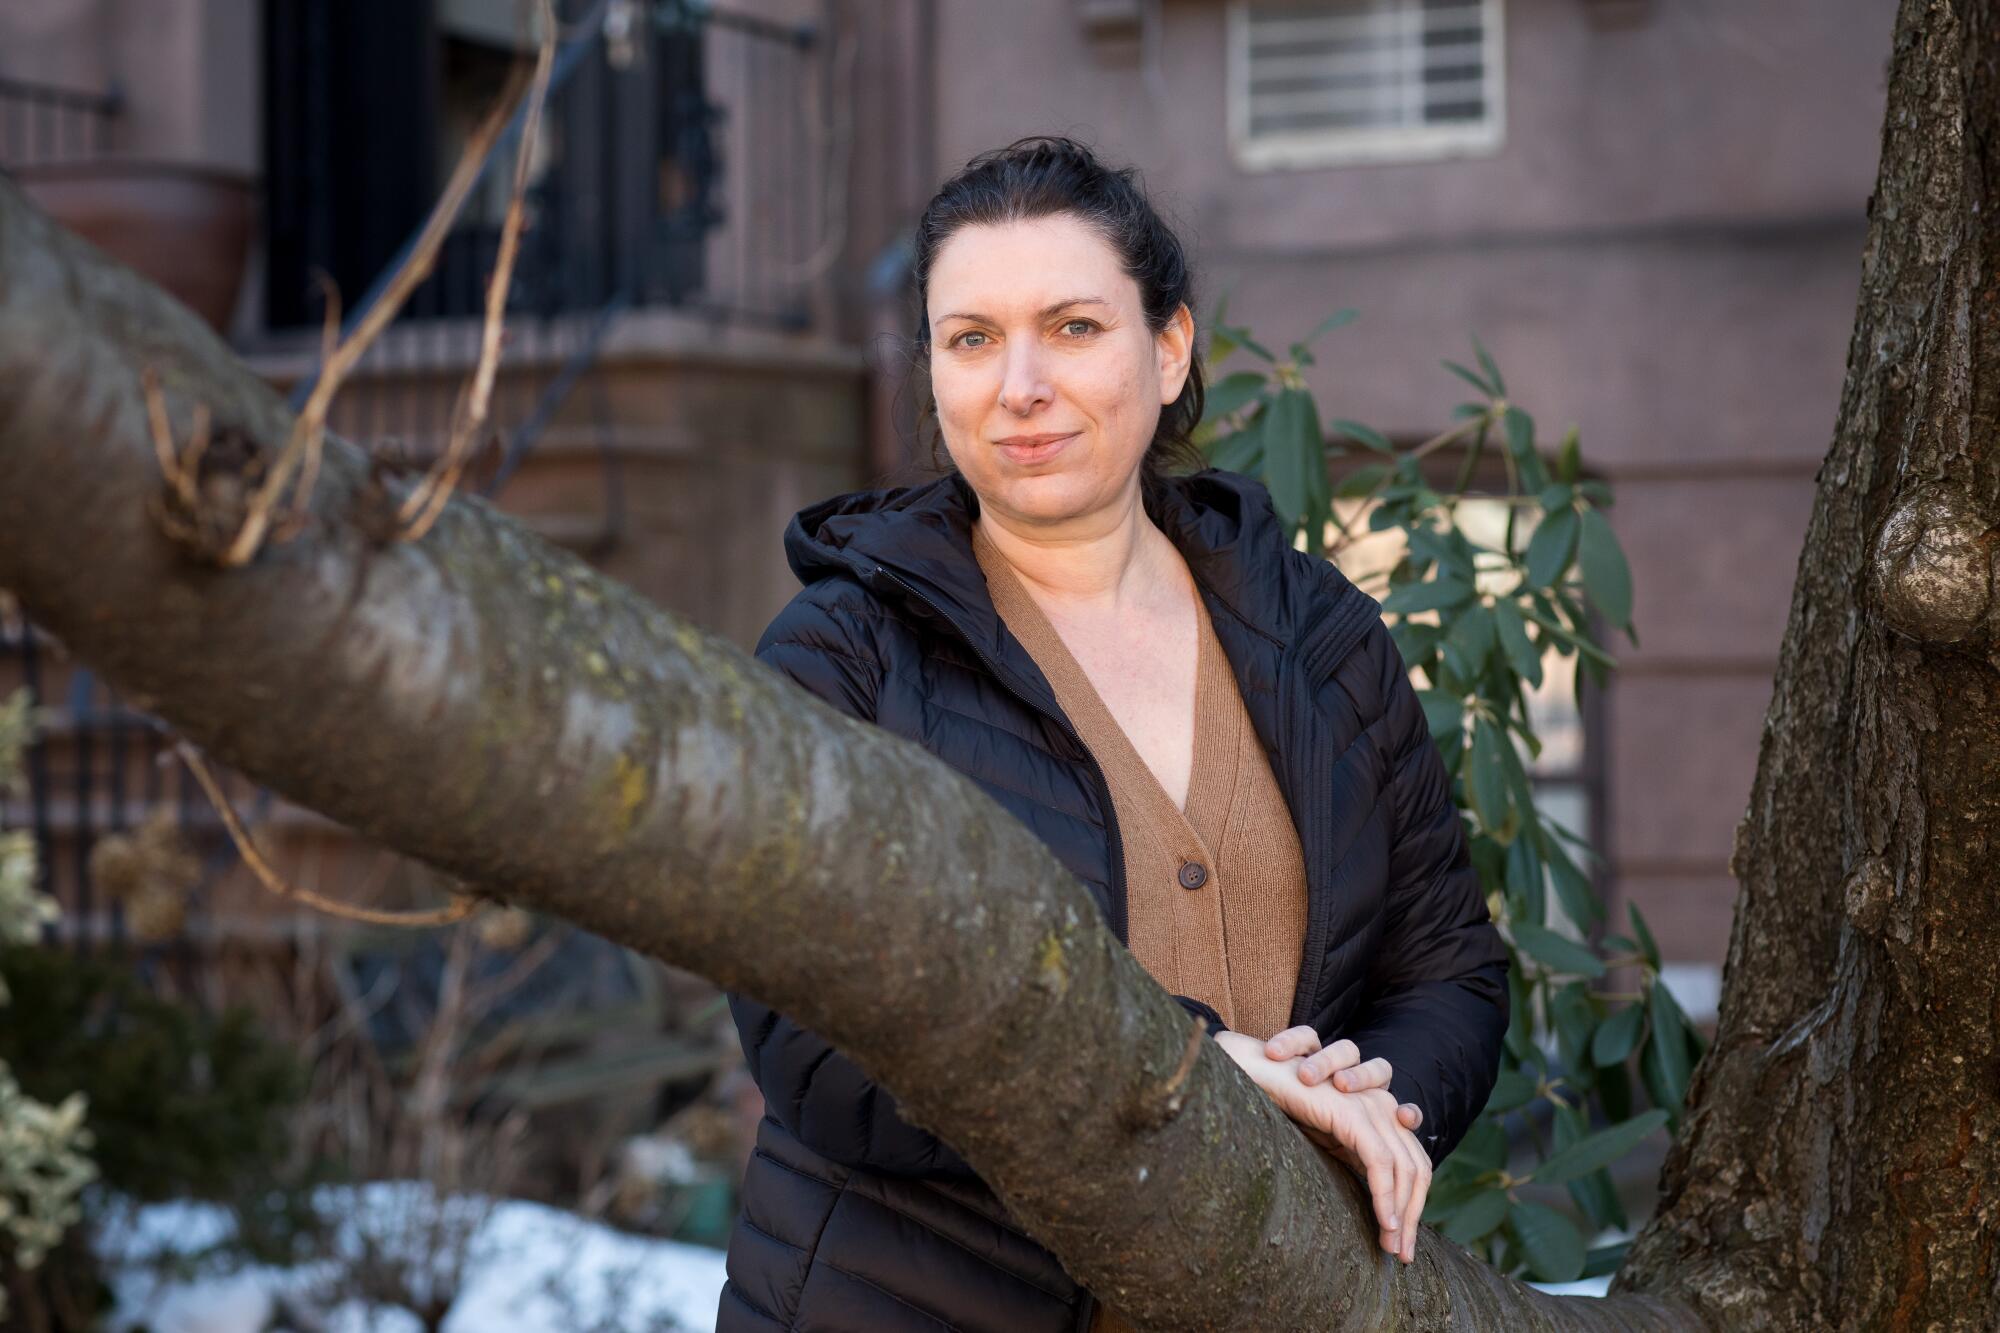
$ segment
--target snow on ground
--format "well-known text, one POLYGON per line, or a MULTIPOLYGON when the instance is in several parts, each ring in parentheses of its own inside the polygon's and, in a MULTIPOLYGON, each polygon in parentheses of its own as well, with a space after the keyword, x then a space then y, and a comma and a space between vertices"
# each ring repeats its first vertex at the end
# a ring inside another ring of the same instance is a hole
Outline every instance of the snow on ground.
MULTIPOLYGON (((498 1201, 470 1235, 464 1280, 443 1327, 446 1333, 666 1333, 667 1329, 712 1333, 725 1270, 721 1251, 625 1233, 559 1210, 521 1201, 498 1201)), ((261 1333, 272 1324, 283 1296, 304 1294, 339 1271, 338 1260, 287 1269, 255 1267, 187 1280, 164 1279, 130 1258, 163 1252, 189 1254, 225 1236, 229 1225, 225 1210, 204 1204, 170 1203, 137 1208, 128 1224, 102 1237, 99 1248, 112 1267, 117 1306, 107 1326, 111 1333, 128 1333, 141 1325, 150 1333, 261 1333)), ((380 1240, 396 1236, 398 1218, 436 1214, 424 1186, 405 1183, 376 1183, 353 1188, 328 1189, 319 1198, 328 1216, 339 1219, 330 1246, 335 1254, 354 1254, 364 1234, 380 1240)), ((325 1333, 421 1333, 420 1323, 407 1312, 350 1298, 322 1311, 325 1333)))
MULTIPOLYGON (((556 1209, 521 1201, 497 1201, 471 1234, 462 1286, 444 1325, 445 1333, 712 1333, 724 1274, 724 1255, 716 1250, 625 1233, 556 1209)), ((99 1249, 109 1262, 118 1305, 106 1328, 116 1333, 263 1333, 274 1325, 283 1296, 300 1297, 339 1272, 338 1260, 288 1269, 257 1267, 192 1279, 163 1279, 133 1258, 163 1253, 192 1254, 225 1238, 230 1224, 225 1210, 208 1204, 168 1203, 136 1208, 127 1223, 101 1237, 99 1249)), ((388 1182, 325 1190, 318 1198, 328 1216, 339 1219, 329 1246, 335 1255, 356 1253, 364 1234, 380 1242, 399 1233, 398 1218, 436 1216, 436 1204, 421 1184, 388 1182)), ((422 1333, 418 1320, 409 1312, 350 1298, 321 1311, 325 1333, 422 1333)), ((1610 1279, 1602 1277, 1564 1284, 1530 1284, 1557 1295, 1603 1296, 1610 1279)))

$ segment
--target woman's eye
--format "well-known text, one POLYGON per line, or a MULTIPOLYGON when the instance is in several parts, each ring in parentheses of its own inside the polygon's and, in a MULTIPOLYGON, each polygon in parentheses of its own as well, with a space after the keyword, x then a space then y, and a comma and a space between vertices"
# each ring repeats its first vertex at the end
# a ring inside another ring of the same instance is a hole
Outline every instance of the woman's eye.
MULTIPOLYGON (((975 338, 984 339, 988 336, 978 331, 966 331, 949 340, 946 344, 948 348, 968 348, 976 346, 965 340, 975 338)), ((1080 325, 1085 329, 1085 334, 1072 334, 1071 338, 1081 338, 1096 330, 1098 326, 1091 320, 1079 317, 1064 321, 1061 327, 1066 331, 1075 326, 1080 325)))

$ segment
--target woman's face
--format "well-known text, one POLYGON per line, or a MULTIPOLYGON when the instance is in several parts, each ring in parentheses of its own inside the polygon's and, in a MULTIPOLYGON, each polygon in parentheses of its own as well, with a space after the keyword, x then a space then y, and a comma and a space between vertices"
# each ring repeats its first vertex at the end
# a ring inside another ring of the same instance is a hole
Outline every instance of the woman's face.
POLYGON ((1111 246, 1071 214, 962 228, 945 240, 933 262, 927 294, 932 386, 945 447, 983 506, 1024 525, 1051 527, 1133 502, 1140 463, 1155 431, 1162 407, 1177 399, 1187 375, 1193 340, 1193 321, 1184 304, 1157 337, 1145 325, 1137 283, 1123 271, 1111 246))

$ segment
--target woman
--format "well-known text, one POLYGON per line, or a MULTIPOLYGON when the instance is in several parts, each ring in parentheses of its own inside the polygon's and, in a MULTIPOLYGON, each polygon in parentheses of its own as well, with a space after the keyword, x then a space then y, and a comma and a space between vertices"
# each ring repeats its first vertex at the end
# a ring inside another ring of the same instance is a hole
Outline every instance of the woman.
MULTIPOLYGON (((784 536, 790 564, 806 586, 765 631, 757 656, 837 707, 914 740, 963 772, 1043 839, 1092 892, 1115 933, 1309 1136, 1368 1182, 1385 1250, 1410 1262, 1431 1168, 1455 1146, 1491 1091, 1508 1014, 1505 953, 1487 912, 1440 760, 1378 607, 1327 563, 1294 550, 1261 485, 1214 469, 1170 476, 1166 462, 1200 460, 1187 441, 1204 403, 1183 249, 1131 179, 1069 140, 1033 138, 976 159, 939 191, 920 222, 913 261, 923 316, 919 341, 952 471, 925 486, 843 495, 800 511, 784 536)), ((730 1249, 718 1329, 1077 1331, 1126 1328, 1027 1237, 953 1149, 899 1117, 894 1099, 816 1035, 744 996, 730 997, 744 1050, 767 1104, 730 1249)))

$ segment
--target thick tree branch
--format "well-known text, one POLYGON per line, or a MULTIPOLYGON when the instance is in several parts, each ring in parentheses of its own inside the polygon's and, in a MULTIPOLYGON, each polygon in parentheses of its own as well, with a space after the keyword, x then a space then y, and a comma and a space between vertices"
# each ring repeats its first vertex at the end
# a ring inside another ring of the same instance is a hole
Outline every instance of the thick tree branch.
POLYGON ((396 501, 353 447, 330 440, 305 530, 237 569, 187 559, 150 515, 163 479, 150 439, 141 372, 153 368, 182 429, 198 404, 239 447, 204 454, 200 485, 227 491, 231 470, 282 446, 290 423, 280 401, 187 312, 36 214, 0 180, 0 586, 133 700, 256 780, 505 900, 553 914, 775 1005, 828 1035, 970 1161, 1070 1269, 1149 1328, 1692 1328, 1686 1313, 1643 1297, 1607 1302, 1552 1299, 1505 1279, 1432 1234, 1408 1271, 1377 1252, 1361 1192, 1321 1158, 1211 1042, 1187 1071, 1179 1111, 1163 1120, 1132 1109, 1178 1071, 1186 1048, 1184 1014, 1104 928, 1086 895, 1041 843, 959 776, 914 746, 836 714, 741 653, 538 541, 477 498, 455 499, 421 543, 388 541, 396 501))

